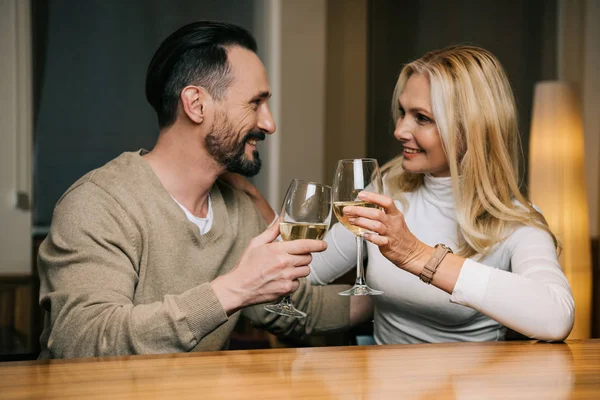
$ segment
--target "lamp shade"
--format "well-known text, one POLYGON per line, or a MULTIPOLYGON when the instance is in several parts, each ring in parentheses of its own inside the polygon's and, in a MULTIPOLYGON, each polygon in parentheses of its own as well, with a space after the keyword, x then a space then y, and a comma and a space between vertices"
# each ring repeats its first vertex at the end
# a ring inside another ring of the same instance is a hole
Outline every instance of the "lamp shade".
POLYGON ((575 325, 569 339, 590 338, 592 280, 588 204, 587 206, 582 120, 576 95, 571 87, 565 82, 547 81, 536 84, 530 138, 529 171, 529 196, 533 204, 540 208, 550 227, 563 247, 559 260, 562 268, 571 286, 575 302, 575 325))

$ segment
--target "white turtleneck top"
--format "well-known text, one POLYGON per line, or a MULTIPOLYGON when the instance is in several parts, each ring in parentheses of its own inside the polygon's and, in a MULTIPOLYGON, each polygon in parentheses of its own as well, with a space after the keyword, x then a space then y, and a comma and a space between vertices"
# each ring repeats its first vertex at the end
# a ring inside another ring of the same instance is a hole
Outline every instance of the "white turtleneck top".
MULTIPOLYGON (((377 246, 367 242, 368 267, 367 280, 369 286, 384 291, 384 295, 371 297, 374 303, 374 340, 378 344, 467 341, 495 341, 504 339, 506 326, 529 337, 548 341, 565 339, 572 328, 574 317, 574 301, 566 278, 560 268, 552 239, 548 233, 532 227, 520 226, 512 231, 505 240, 498 243, 486 257, 467 259, 463 265, 452 295, 420 281, 418 277, 395 266, 382 255, 377 246)), ((455 205, 450 178, 435 178, 426 174, 424 184, 417 191, 405 194, 409 205, 405 211, 397 199, 395 204, 404 215, 407 226, 418 239, 431 247, 440 242, 456 250, 458 227, 455 215, 455 205)), ((356 248, 354 235, 337 222, 325 237, 329 247, 325 252, 313 255, 309 280, 314 284, 327 284, 355 266, 356 248)))

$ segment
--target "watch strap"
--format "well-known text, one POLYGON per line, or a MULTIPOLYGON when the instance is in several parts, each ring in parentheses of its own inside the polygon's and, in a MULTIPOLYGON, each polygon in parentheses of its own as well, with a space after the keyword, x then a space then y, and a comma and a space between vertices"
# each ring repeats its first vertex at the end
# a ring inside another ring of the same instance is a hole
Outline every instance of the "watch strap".
POLYGON ((430 259, 426 263, 419 277, 422 281, 430 285, 436 272, 437 269, 444 258, 448 253, 452 253, 451 248, 443 244, 436 244, 434 247, 434 252, 430 259))

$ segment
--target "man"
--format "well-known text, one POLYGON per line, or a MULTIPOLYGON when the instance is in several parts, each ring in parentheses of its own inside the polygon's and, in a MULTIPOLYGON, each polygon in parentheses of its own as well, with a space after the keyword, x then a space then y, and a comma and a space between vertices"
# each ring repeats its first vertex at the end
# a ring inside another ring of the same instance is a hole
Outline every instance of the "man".
POLYGON ((229 336, 241 313, 274 332, 300 335, 343 328, 350 324, 349 300, 336 294, 340 287, 312 287, 302 278, 308 275, 312 252, 323 251, 327 245, 323 241, 303 240, 288 242, 272 242, 279 234, 278 223, 264 230, 274 216, 268 205, 233 188, 219 178, 226 170, 252 176, 260 170, 260 158, 255 144, 276 130, 267 102, 270 93, 265 70, 256 53, 256 44, 249 32, 228 23, 197 22, 183 27, 167 38, 155 53, 147 71, 146 96, 158 115, 160 134, 152 151, 125 153, 77 181, 62 197, 55 208, 50 234, 40 248, 39 269, 41 282, 40 305, 47 311, 40 358, 100 356, 226 349, 229 336), (295 320, 265 312, 260 304, 273 301, 293 291, 295 305, 308 313, 307 319, 295 320))

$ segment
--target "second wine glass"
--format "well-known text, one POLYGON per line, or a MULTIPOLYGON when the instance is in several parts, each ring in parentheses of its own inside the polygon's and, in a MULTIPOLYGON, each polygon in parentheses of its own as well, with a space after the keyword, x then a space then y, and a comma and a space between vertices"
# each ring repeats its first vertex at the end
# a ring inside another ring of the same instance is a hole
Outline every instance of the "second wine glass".
MULTIPOLYGON (((294 179, 289 187, 284 200, 280 217, 280 228, 281 238, 285 241, 301 239, 314 239, 321 240, 325 235, 330 223, 332 208, 332 192, 330 186, 294 179)), ((287 295, 277 304, 265 305, 266 310, 277 314, 297 318, 304 318, 307 314, 297 309, 293 306, 291 295, 287 295)))
POLYGON ((363 264, 363 245, 364 241, 363 234, 367 231, 360 227, 350 224, 348 220, 349 216, 344 215, 343 208, 347 206, 351 206, 377 208, 375 204, 359 200, 358 195, 361 191, 366 190, 375 193, 382 194, 382 179, 377 160, 373 159, 345 159, 338 162, 334 178, 333 191, 333 207, 335 215, 342 224, 356 236, 357 258, 357 276, 355 284, 351 289, 338 293, 342 295, 350 296, 355 295, 380 295, 384 292, 369 287, 365 278, 363 264))

